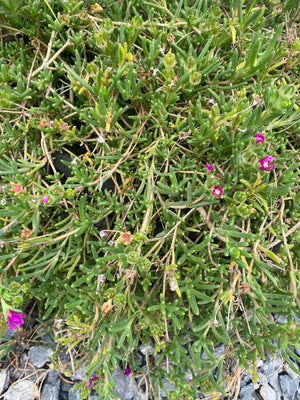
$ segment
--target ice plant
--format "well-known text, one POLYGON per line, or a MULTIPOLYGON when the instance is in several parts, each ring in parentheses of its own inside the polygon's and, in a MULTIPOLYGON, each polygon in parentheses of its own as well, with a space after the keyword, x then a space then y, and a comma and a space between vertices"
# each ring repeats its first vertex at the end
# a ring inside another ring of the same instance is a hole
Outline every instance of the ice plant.
POLYGON ((214 170, 214 166, 208 163, 205 164, 207 171, 208 173, 209 171, 209 173, 213 171, 214 170))
POLYGON ((25 239, 31 236, 32 232, 31 230, 27 229, 23 229, 21 232, 21 238, 25 239))
POLYGON ((131 369, 129 365, 127 365, 125 370, 124 373, 126 376, 129 376, 131 372, 131 369))
POLYGON ((256 133, 254 137, 255 139, 255 143, 259 143, 259 142, 263 143, 266 139, 266 137, 261 133, 257 133, 257 135, 256 133))
POLYGON ((221 196, 222 194, 223 196, 223 191, 224 191, 223 187, 219 185, 218 185, 214 186, 214 187, 212 191, 212 194, 216 196, 217 197, 221 196))
POLYGON ((15 184, 11 182, 12 186, 13 185, 12 189, 9 190, 13 191, 15 196, 16 196, 21 192, 23 191, 23 187, 22 184, 18 183, 15 184))
POLYGON ((90 389, 93 389, 93 386, 94 382, 98 380, 99 378, 100 377, 95 374, 93 374, 91 378, 88 380, 87 385, 90 389))
POLYGON ((276 159, 275 158, 271 156, 267 156, 257 161, 261 164, 260 165, 259 169, 263 171, 270 171, 274 169, 275 169, 276 165, 275 162, 272 162, 276 159))
POLYGON ((24 318, 27 316, 25 314, 9 309, 9 313, 6 313, 7 319, 8 319, 8 323, 10 327, 11 330, 15 330, 16 329, 24 323, 24 318))
POLYGON ((120 238, 119 236, 119 241, 125 245, 126 245, 130 244, 133 240, 133 237, 130 232, 123 233, 122 231, 120 238))
POLYGON ((49 201, 49 197, 47 196, 43 196, 42 198, 42 202, 45 203, 47 203, 49 201))

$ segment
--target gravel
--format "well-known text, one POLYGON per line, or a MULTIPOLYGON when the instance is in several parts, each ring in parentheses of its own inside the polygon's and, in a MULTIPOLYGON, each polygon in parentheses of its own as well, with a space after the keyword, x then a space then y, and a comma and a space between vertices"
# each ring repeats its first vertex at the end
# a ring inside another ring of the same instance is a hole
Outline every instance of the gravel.
MULTIPOLYGON (((4 400, 80 400, 81 390, 73 387, 84 380, 87 372, 87 367, 84 363, 76 370, 65 376, 63 371, 66 366, 68 370, 72 372, 72 362, 70 356, 65 349, 58 354, 60 372, 55 369, 52 357, 57 350, 54 342, 49 334, 39 336, 28 349, 19 347, 22 354, 18 359, 19 366, 4 359, 0 363, 5 367, 0 369, 0 398, 4 400)), ((282 358, 280 351, 272 357, 267 352, 265 360, 257 360, 257 382, 253 381, 252 370, 244 371, 240 378, 240 389, 237 399, 242 400, 300 400, 300 394, 299 377, 282 358)), ((135 360, 145 372, 142 376, 133 372, 128 376, 124 375, 123 370, 118 366, 113 372, 113 376, 117 385, 114 390, 120 400, 151 400, 146 390, 146 385, 148 377, 146 359, 154 354, 154 344, 151 340, 148 344, 142 344, 133 352, 135 360)), ((166 378, 162 379, 164 386, 160 392, 160 398, 164 400, 168 398, 168 392, 175 389, 175 385, 166 378)), ((0 339, 0 344, 13 339, 13 334, 8 330, 0 339)), ((225 346, 221 344, 215 347, 215 356, 222 356, 225 351, 225 346)), ((93 389, 89 395, 89 400, 98 400, 98 396, 93 389)), ((193 378, 192 371, 186 371, 185 378, 189 383, 193 378)), ((291 363, 299 369, 300 365, 292 358, 291 363)), ((205 394, 199 393, 199 398, 205 398, 205 394)), ((18 343, 13 346, 18 349, 18 343)))

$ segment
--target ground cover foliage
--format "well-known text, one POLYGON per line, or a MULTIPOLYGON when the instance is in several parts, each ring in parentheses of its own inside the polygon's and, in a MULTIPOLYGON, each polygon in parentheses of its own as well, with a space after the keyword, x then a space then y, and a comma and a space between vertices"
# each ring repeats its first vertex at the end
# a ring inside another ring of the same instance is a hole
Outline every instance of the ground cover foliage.
MULTIPOLYGON (((241 368, 250 369, 255 376, 255 360, 279 349, 290 366, 290 346, 299 348, 299 328, 292 324, 294 315, 299 318, 299 165, 299 61, 300 47, 298 2, 261 1, 155 0, 101 1, 0 0, 1 36, 0 106, 1 128, 0 164, 1 182, 0 220, 1 226, 1 296, 8 307, 28 315, 37 306, 39 323, 55 330, 57 343, 77 351, 73 365, 84 358, 88 366, 88 377, 102 399, 114 398, 112 370, 120 365, 134 376, 145 374, 132 354, 139 344, 154 339, 156 356, 147 358, 149 394, 157 399, 165 377, 175 384, 176 390, 169 393, 169 398, 196 399, 198 389, 218 396, 235 390, 241 368), (215 345, 225 344, 225 353, 215 358, 215 345), (188 369, 194 377, 189 382, 183 378, 188 369), (287 316, 288 323, 275 323, 280 316, 287 316)), ((82 398, 88 397, 91 385, 82 384, 82 398)), ((2 345, 2 359, 9 351, 12 341, 2 345)), ((7 320, 3 311, 1 327, 6 330, 7 320)))

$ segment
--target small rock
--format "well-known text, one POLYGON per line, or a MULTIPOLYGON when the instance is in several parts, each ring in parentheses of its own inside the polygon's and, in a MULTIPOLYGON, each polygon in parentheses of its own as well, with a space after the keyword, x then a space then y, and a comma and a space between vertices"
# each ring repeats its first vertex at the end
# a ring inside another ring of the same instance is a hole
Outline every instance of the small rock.
POLYGON ((192 370, 189 370, 185 372, 184 379, 188 381, 192 380, 193 379, 193 375, 191 371, 192 370))
POLYGON ((85 377, 87 371, 87 367, 88 366, 84 365, 74 372, 75 373, 71 376, 71 380, 74 381, 82 381, 86 378, 85 377))
POLYGON ((60 382, 60 378, 59 374, 56 370, 50 369, 47 372, 47 376, 45 380, 45 383, 49 384, 54 386, 55 385, 58 383, 56 382, 60 382))
POLYGON ((284 324, 288 322, 288 318, 287 317, 282 315, 280 316, 279 316, 276 314, 274 314, 274 318, 276 322, 276 323, 280 324, 284 324))
POLYGON ((134 359, 137 361, 142 364, 144 362, 145 358, 143 354, 138 350, 135 350, 133 351, 134 359))
POLYGON ((280 367, 282 365, 282 361, 280 359, 272 358, 268 359, 261 365, 260 370, 264 375, 268 376, 275 373, 276 371, 277 373, 281 370, 280 367))
MULTIPOLYGON (((294 382, 295 380, 295 384, 296 386, 298 382, 299 382, 298 377, 299 376, 295 371, 288 367, 285 371, 292 379, 294 382)), ((297 368, 296 364, 294 364, 295 368, 297 368)))
POLYGON ((69 363, 71 360, 70 354, 67 353, 67 348, 66 351, 61 351, 58 356, 59 360, 60 363, 64 365, 69 363))
POLYGON ((81 393, 81 389, 71 389, 68 394, 68 400, 80 400, 81 393))
POLYGON ((254 386, 252 383, 248 385, 243 387, 240 391, 238 398, 240 399, 247 400, 258 400, 258 397, 255 392, 254 386))
POLYGON ((281 389, 279 384, 278 373, 275 373, 267 377, 269 385, 274 389, 276 393, 281 393, 281 389))
POLYGON ((17 367, 18 368, 14 368, 12 365, 9 369, 9 375, 12 382, 13 382, 17 381, 20 377, 22 375, 23 371, 22 369, 17 367))
POLYGON ((259 379, 258 380, 260 384, 264 385, 268 385, 268 380, 266 376, 260 372, 257 372, 257 375, 259 379))
MULTIPOLYGON (((277 400, 277 395, 275 391, 268 385, 263 384, 260 388, 259 392, 263 400, 277 400)), ((280 396, 279 397, 280 399, 280 396)))
POLYGON ((295 382, 289 375, 285 374, 280 374, 279 377, 279 381, 281 389, 283 394, 284 400, 289 400, 294 399, 295 394, 298 388, 299 384, 296 387, 295 382))
POLYGON ((35 383, 30 380, 21 380, 10 387, 7 392, 4 393, 4 399, 7 400, 33 400, 38 398, 39 394, 38 388, 37 387, 35 383))
POLYGON ((223 344, 222 344, 215 346, 215 349, 214 356, 216 359, 220 357, 221 355, 225 353, 225 345, 223 344))
POLYGON ((241 388, 242 388, 248 385, 252 380, 252 376, 247 370, 243 375, 241 380, 240 387, 241 388))
POLYGON ((6 368, 5 370, 0 371, 0 395, 8 388, 9 382, 9 372, 6 368))
POLYGON ((59 381, 57 385, 44 384, 42 389, 41 394, 40 400, 59 400, 59 395, 60 383, 59 381))
POLYGON ((40 340, 41 340, 44 346, 53 346, 55 343, 55 341, 54 341, 52 336, 48 333, 40 336, 40 340))
POLYGON ((12 339, 15 333, 15 330, 12 330, 9 328, 8 327, 0 339, 0 344, 9 340, 12 339))
POLYGON ((61 391, 67 392, 75 385, 73 384, 72 384, 64 380, 62 380, 61 383, 61 391))
POLYGON ((114 371, 114 379, 117 384, 117 386, 113 389, 117 396, 122 400, 128 400, 133 399, 131 398, 135 396, 137 389, 137 385, 135 379, 130 376, 126 376, 123 372, 121 368, 117 367, 114 371))
POLYGON ((149 357, 149 355, 153 355, 155 350, 154 346, 152 344, 148 343, 149 344, 144 345, 146 344, 141 344, 139 349, 142 354, 145 355, 147 354, 149 357))
POLYGON ((271 358, 271 355, 264 363, 260 368, 261 373, 263 373, 266 377, 268 381, 268 384, 274 389, 276 393, 280 393, 281 391, 279 384, 278 377, 278 373, 282 371, 282 367, 283 365, 282 360, 275 357, 276 358, 271 358))
POLYGON ((37 368, 42 368, 46 363, 51 361, 51 359, 50 359, 53 354, 53 350, 48 348, 45 348, 40 346, 38 347, 31 347, 28 352, 29 358, 30 356, 29 362, 32 364, 37 368))
POLYGON ((148 400, 149 396, 148 394, 147 396, 147 394, 140 391, 134 396, 133 400, 148 400))
POLYGON ((69 400, 68 396, 68 392, 60 390, 59 396, 59 400, 69 400))
POLYGON ((165 387, 165 389, 163 388, 160 389, 160 393, 161 397, 167 397, 167 393, 168 393, 172 390, 176 389, 175 385, 166 378, 163 378, 162 381, 165 387))

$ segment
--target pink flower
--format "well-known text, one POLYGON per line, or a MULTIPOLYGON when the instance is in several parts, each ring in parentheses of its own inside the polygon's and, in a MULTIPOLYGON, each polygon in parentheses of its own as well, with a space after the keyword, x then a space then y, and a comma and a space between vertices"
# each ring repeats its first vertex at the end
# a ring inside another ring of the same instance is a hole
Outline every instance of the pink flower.
POLYGON ((205 165, 207 169, 207 172, 212 172, 214 168, 213 165, 212 165, 208 163, 205 164, 205 165))
POLYGON ((13 191, 15 196, 16 196, 23 191, 23 187, 20 183, 16 183, 16 184, 12 182, 10 182, 13 186, 13 188, 9 190, 13 191))
POLYGON ((296 330, 297 328, 298 327, 294 324, 291 324, 290 327, 292 330, 296 330))
POLYGON ((127 233, 121 232, 121 236, 119 237, 119 241, 125 245, 127 245, 131 243, 134 239, 130 232, 125 232, 127 233))
POLYGON ((131 369, 129 365, 127 365, 124 373, 126 376, 129 376, 131 372, 131 369))
POLYGON ((261 133, 257 133, 257 135, 256 133, 254 137, 255 139, 255 143, 259 143, 259 142, 263 143, 266 139, 266 137, 261 133))
POLYGON ((49 201, 49 197, 47 196, 43 196, 42 201, 43 203, 47 203, 49 201))
POLYGON ((271 161, 275 160, 275 158, 271 156, 267 156, 257 161, 262 165, 259 168, 259 170, 266 171, 270 171, 274 169, 275 169, 276 165, 274 162, 271 161))
POLYGON ((96 380, 100 379, 98 378, 100 377, 95 374, 94 373, 87 383, 87 386, 91 389, 93 389, 93 384, 96 380))
POLYGON ((217 197, 221 196, 222 195, 223 195, 224 188, 222 186, 218 185, 214 186, 214 187, 212 191, 212 194, 216 196, 217 197))
POLYGON ((22 319, 26 317, 26 315, 18 312, 11 309, 9 309, 10 314, 6 314, 6 315, 8 319, 8 323, 10 327, 11 330, 15 330, 16 329, 24 323, 24 319, 22 319))

